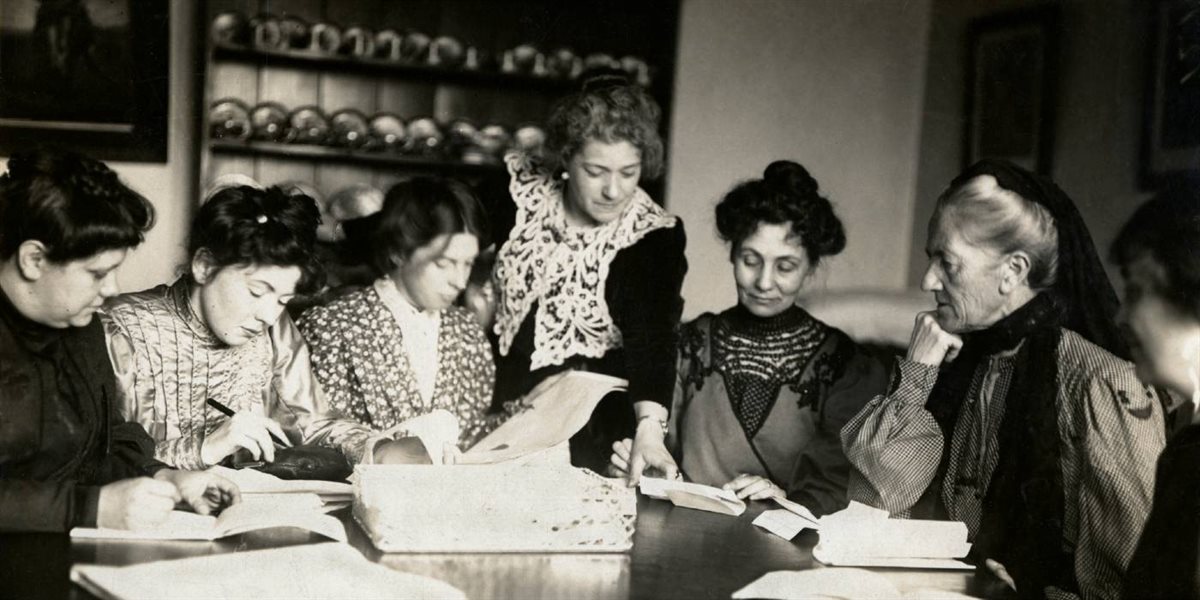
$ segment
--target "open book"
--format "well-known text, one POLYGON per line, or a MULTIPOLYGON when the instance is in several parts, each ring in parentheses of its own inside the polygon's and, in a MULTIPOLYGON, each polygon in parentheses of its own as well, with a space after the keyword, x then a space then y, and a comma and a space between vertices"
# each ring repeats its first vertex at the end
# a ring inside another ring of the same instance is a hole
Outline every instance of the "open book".
POLYGON ((746 509, 746 503, 738 498, 735 492, 702 484, 648 477, 642 477, 639 484, 639 490, 645 495, 653 498, 670 500, 676 506, 735 516, 741 515, 746 509))
POLYGON ((546 379, 520 401, 524 408, 460 456, 457 464, 493 464, 518 460, 550 450, 567 441, 586 424, 598 403, 610 392, 626 389, 628 384, 626 380, 601 374, 577 371, 568 371, 546 379))
POLYGON ((215 517, 177 510, 172 511, 164 523, 152 529, 136 531, 100 528, 75 528, 70 531, 71 538, 82 539, 179 540, 213 540, 250 531, 279 527, 298 527, 344 543, 347 539, 344 527, 341 521, 322 512, 322 500, 314 494, 244 495, 243 501, 227 508, 215 517))

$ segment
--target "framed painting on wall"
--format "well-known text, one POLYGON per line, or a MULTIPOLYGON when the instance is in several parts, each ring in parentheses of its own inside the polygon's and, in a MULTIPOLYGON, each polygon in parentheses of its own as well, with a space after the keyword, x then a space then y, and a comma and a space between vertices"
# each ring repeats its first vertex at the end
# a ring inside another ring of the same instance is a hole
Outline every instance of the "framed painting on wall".
POLYGON ((87 153, 99 159, 121 161, 166 162, 169 82, 169 4, 167 0, 5 0, 0 3, 0 156, 39 144, 54 145, 87 153))
POLYGON ((1144 134, 1141 182, 1144 187, 1154 187, 1166 178, 1181 176, 1200 177, 1200 0, 1160 0, 1155 2, 1151 20, 1149 84, 1147 92, 1146 123, 1144 134))
POLYGON ((1051 167, 1055 96, 1055 72, 1059 16, 1056 7, 1048 6, 1035 9, 984 17, 972 21, 968 29, 967 80, 965 99, 964 167, 986 157, 1009 159, 1020 166, 1042 173, 1048 173, 1051 167))

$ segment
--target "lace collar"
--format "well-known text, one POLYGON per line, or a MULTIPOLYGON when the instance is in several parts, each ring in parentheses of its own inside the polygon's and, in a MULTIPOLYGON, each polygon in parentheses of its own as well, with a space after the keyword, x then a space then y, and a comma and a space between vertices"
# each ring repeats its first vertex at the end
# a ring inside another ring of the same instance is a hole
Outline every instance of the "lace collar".
POLYGON ((567 225, 562 205, 564 186, 541 165, 526 154, 510 153, 505 160, 511 177, 510 191, 517 208, 516 223, 496 258, 496 277, 499 296, 495 330, 499 337, 500 353, 507 355, 517 331, 535 303, 534 350, 531 357, 531 369, 561 364, 572 356, 599 357, 622 344, 622 338, 609 313, 605 298, 605 288, 610 264, 618 252, 635 244, 652 231, 675 226, 676 218, 655 204, 640 187, 621 216, 599 227, 574 227, 567 225))

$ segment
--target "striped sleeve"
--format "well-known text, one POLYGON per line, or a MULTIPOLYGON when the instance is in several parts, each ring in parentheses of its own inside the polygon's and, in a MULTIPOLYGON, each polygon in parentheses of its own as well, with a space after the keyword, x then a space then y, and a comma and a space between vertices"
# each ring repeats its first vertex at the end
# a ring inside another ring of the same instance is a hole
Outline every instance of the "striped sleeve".
POLYGON ((852 466, 848 490, 849 499, 883 509, 897 517, 905 517, 933 480, 943 451, 943 438, 940 427, 924 406, 939 375, 937 367, 898 358, 891 393, 875 397, 841 429, 842 446, 852 466))

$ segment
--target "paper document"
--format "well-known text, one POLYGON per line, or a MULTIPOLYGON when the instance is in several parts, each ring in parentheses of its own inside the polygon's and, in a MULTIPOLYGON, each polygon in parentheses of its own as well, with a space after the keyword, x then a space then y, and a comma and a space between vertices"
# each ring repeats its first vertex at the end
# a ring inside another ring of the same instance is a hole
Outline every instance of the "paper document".
POLYGON ((75 564, 71 570, 71 580, 97 597, 124 600, 160 600, 252 598, 256 600, 333 599, 349 598, 373 600, 401 598, 465 600, 465 595, 455 587, 436 579, 395 571, 369 561, 353 548, 343 544, 323 543, 155 562, 121 567, 75 564))
POLYGON ((808 509, 800 504, 783 497, 774 497, 771 499, 788 511, 811 523, 805 527, 817 530, 820 530, 820 520, 808 509))
POLYGON ((596 406, 604 396, 611 392, 626 389, 628 384, 626 380, 596 373, 569 371, 564 374, 553 376, 535 388, 521 402, 526 408, 514 415, 459 457, 458 464, 492 464, 515 460, 531 454, 552 448, 568 440, 587 423, 596 406))
POLYGON ((921 589, 903 593, 886 577, 881 574, 861 569, 845 568, 820 568, 801 571, 778 571, 768 573, 733 593, 731 597, 735 599, 805 600, 826 598, 831 599, 890 600, 901 598, 910 600, 929 599, 940 599, 944 600, 969 599, 973 597, 952 591, 921 589))
POLYGON ((90 528, 73 528, 70 533, 71 537, 79 539, 200 540, 213 540, 250 531, 278 527, 295 527, 314 532, 335 540, 345 542, 347 538, 343 524, 337 519, 322 512, 320 499, 310 494, 295 498, 288 495, 283 499, 272 499, 268 497, 251 498, 227 508, 218 516, 206 516, 184 511, 172 511, 164 523, 152 529, 135 531, 116 529, 90 528))
POLYGON ((789 511, 778 509, 764 511, 754 520, 753 524, 785 539, 790 540, 796 536, 800 531, 806 528, 815 529, 815 524, 789 511))
POLYGON ((891 566, 917 568, 974 568, 964 562, 949 560, 965 557, 972 547, 967 541, 967 528, 963 522, 907 519, 890 519, 886 511, 851 502, 847 509, 820 518, 820 542, 813 552, 815 558, 826 564, 865 566, 891 566))
POLYGON ((644 495, 658 499, 667 499, 677 506, 735 516, 742 514, 746 508, 745 502, 738 498, 735 492, 701 484, 658 478, 642 477, 639 483, 639 489, 644 495))

